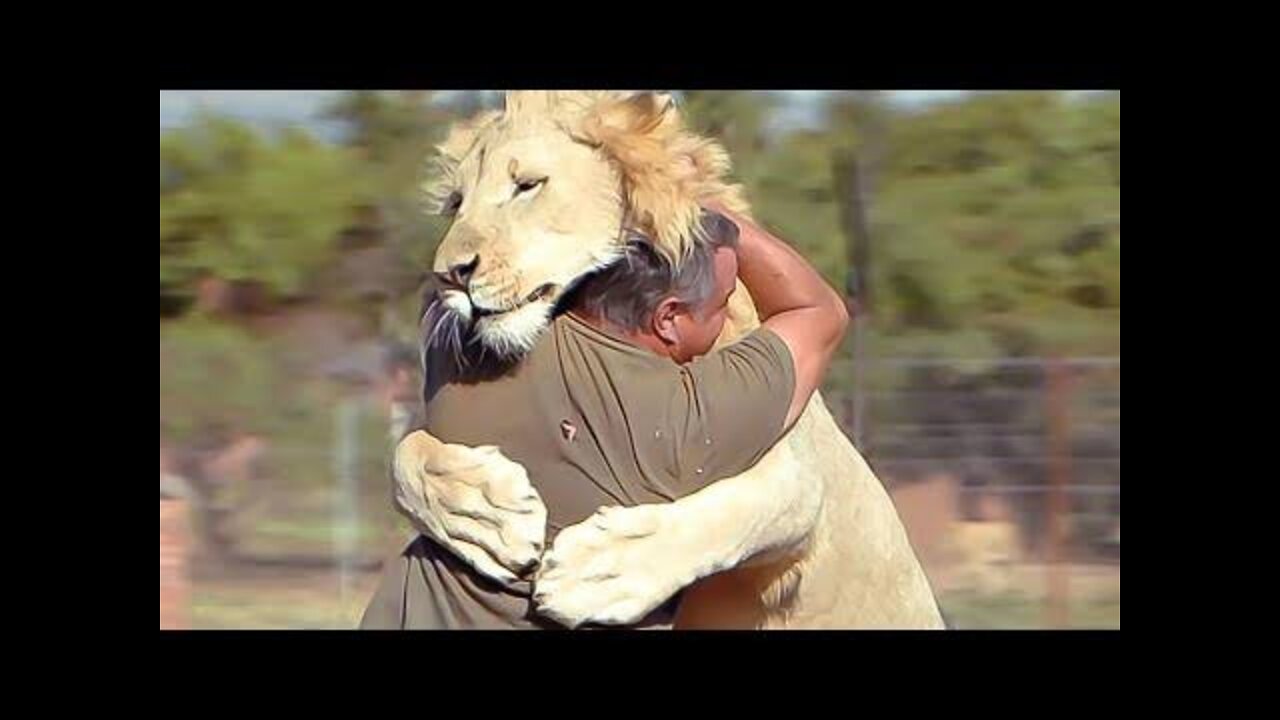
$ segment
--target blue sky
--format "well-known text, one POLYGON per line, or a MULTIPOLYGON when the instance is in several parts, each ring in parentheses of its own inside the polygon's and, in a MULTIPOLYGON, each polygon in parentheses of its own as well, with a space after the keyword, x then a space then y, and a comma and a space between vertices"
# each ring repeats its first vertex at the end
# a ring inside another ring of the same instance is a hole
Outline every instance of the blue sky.
MULTIPOLYGON (((257 124, 304 123, 324 133, 328 128, 316 118, 317 111, 339 91, 326 90, 286 91, 160 91, 160 127, 164 129, 184 124, 199 107, 204 106, 214 111, 257 124)), ((824 94, 820 91, 787 91, 787 108, 783 114, 783 121, 802 124, 812 117, 816 102, 824 94)), ((962 95, 963 91, 914 91, 893 91, 892 98, 904 104, 923 104, 962 95)))

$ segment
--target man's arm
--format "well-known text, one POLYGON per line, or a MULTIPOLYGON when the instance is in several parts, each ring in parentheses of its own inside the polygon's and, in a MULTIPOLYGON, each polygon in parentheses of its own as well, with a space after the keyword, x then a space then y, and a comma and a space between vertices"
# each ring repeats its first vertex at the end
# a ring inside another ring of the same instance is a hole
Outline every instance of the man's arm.
POLYGON ((741 227, 738 235, 739 277, 762 316, 761 328, 684 366, 683 406, 672 407, 670 437, 684 432, 678 446, 684 447, 679 463, 683 472, 673 482, 650 488, 672 500, 702 489, 713 481, 737 475, 753 465, 794 425, 822 381, 849 320, 841 298, 802 257, 781 240, 747 220, 721 216, 741 227))
POLYGON ((795 422, 820 384, 849 324, 849 316, 843 300, 802 256, 787 244, 759 226, 720 207, 713 208, 737 224, 740 232, 738 248, 739 276, 752 296, 764 327, 773 331, 787 344, 794 362, 795 385, 785 423, 788 428, 795 422))
POLYGON ((679 498, 706 487, 709 483, 741 473, 756 463, 795 423, 820 385, 849 320, 843 301, 812 266, 784 242, 746 219, 721 216, 738 225, 738 274, 762 318, 761 327, 744 338, 684 365, 689 380, 684 386, 686 407, 672 408, 675 434, 683 429, 681 466, 684 471, 672 484, 658 489, 662 497, 679 498))

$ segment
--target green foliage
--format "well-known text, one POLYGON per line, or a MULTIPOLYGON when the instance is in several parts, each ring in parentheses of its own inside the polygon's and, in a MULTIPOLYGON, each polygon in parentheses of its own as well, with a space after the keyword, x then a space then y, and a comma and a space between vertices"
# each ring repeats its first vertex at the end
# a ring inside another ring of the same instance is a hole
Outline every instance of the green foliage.
POLYGON ((370 186, 349 152, 317 140, 305 132, 290 128, 269 139, 238 122, 204 115, 191 126, 162 134, 160 154, 160 280, 162 292, 189 293, 193 279, 205 273, 227 280, 252 280, 284 298, 302 293, 312 275, 334 258, 336 236, 353 223, 356 210, 371 198, 370 186))
POLYGON ((160 415, 162 434, 179 441, 194 441, 206 433, 224 437, 234 429, 266 436, 279 431, 287 412, 281 396, 287 388, 270 343, 235 325, 195 317, 180 323, 162 323, 160 334, 160 415))
POLYGON ((925 336, 938 340, 940 349, 980 329, 990 342, 961 342, 984 354, 1067 353, 1119 353, 1119 97, 1069 100, 1060 93, 986 93, 897 119, 889 128, 886 159, 872 204, 873 278, 877 300, 875 323, 886 339, 925 336))
POLYGON ((851 200, 844 162, 855 156, 867 174, 863 198, 870 217, 870 238, 873 341, 881 354, 992 357, 1008 354, 1119 352, 1119 94, 1070 98, 1061 92, 978 93, 961 100, 910 112, 890 107, 880 93, 835 93, 827 102, 824 128, 767 135, 768 116, 776 104, 768 93, 685 92, 685 109, 693 126, 719 135, 733 154, 737 175, 745 183, 759 219, 802 251, 835 287, 843 289, 851 264, 846 218, 851 200))
MULTIPOLYGON (((449 103, 430 91, 398 92, 356 91, 342 95, 325 110, 326 116, 343 123, 347 130, 345 143, 360 155, 363 166, 375 189, 376 226, 382 240, 393 254, 394 261, 399 267, 428 269, 436 245, 446 226, 442 218, 426 214, 422 186, 434 145, 442 140, 450 123, 478 111, 488 100, 482 93, 457 93, 449 103)), ((417 297, 407 291, 403 296, 390 300, 395 310, 387 315, 383 333, 405 339, 411 337, 415 328, 417 297)))

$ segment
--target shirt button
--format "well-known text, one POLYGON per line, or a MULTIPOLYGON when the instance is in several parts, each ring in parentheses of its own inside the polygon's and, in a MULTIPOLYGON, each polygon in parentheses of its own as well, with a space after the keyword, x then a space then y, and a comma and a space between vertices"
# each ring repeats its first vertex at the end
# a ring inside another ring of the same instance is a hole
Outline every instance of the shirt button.
POLYGON ((655 438, 659 439, 663 436, 661 430, 656 430, 654 434, 655 438))
POLYGON ((699 475, 703 474, 704 470, 700 467, 696 469, 696 474, 700 474, 699 475))

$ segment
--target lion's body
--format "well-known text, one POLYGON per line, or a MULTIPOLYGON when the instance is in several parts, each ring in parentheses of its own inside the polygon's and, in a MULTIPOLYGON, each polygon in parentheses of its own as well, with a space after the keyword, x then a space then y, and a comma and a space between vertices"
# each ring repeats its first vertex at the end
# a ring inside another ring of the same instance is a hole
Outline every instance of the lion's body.
MULTIPOLYGON (((548 316, 555 298, 519 303, 544 282, 560 287, 609 258, 618 235, 605 229, 626 222, 644 231, 675 258, 694 241, 700 202, 715 201, 748 214, 739 190, 724 181, 729 166, 722 148, 685 130, 676 112, 651 95, 630 96, 614 93, 529 93, 512 94, 505 115, 490 115, 455 133, 442 149, 448 164, 446 192, 472 196, 454 203, 459 217, 437 252, 437 272, 479 258, 469 302, 506 311, 477 322, 479 337, 497 352, 517 355, 531 343, 529 328, 548 316), (504 201, 506 170, 515 181, 522 165, 548 175, 542 197, 520 208, 518 191, 504 201), (574 156, 561 168, 556 159, 557 148, 574 156), (539 158, 526 160, 533 137, 539 158), (580 210, 585 223, 579 228, 573 209, 580 210), (485 156, 496 172, 481 168, 485 156), (508 273, 499 280, 485 270, 508 273)), ((704 577, 686 595, 677 626, 688 628, 942 628, 942 621, 932 590, 888 494, 815 394, 793 430, 752 469, 667 506, 647 506, 647 521, 667 528, 627 548, 626 570, 684 585, 704 577)), ((748 293, 738 287, 721 344, 739 338, 759 324, 748 293)), ((631 587, 629 594, 640 595, 659 588, 631 587)))
MULTIPOLYGON (((787 437, 748 473, 792 473, 804 478, 803 489, 821 495, 820 510, 800 551, 758 566, 735 568, 703 580, 688 590, 676 626, 689 629, 710 628, 942 628, 943 622, 931 588, 888 493, 833 418, 817 392, 787 437)), ((747 292, 736 292, 735 299, 741 298, 721 340, 728 343, 750 331, 756 324, 747 292)), ((726 528, 742 522, 743 518, 727 517, 722 520, 726 528)))

